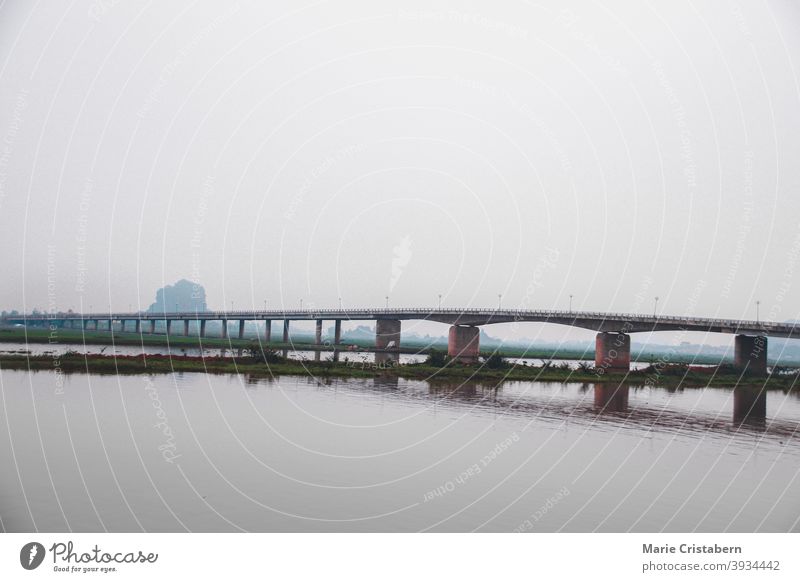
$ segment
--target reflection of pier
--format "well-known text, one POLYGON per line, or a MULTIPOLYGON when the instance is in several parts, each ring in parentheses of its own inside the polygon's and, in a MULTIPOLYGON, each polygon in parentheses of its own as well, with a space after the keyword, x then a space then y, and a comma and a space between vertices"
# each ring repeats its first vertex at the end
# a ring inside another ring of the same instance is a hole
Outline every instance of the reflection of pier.
MULTIPOLYGON (((766 420, 766 405, 767 399, 766 390, 748 387, 735 387, 733 391, 733 424, 749 424, 755 426, 762 426, 766 420)), ((607 383, 599 383, 594 385, 594 408, 601 413, 608 412, 623 413, 628 411, 629 386, 625 384, 607 383)))
POLYGON ((766 418, 766 391, 748 387, 732 389, 731 408, 711 414, 649 406, 643 403, 630 406, 629 393, 642 389, 619 383, 599 383, 586 385, 593 393, 587 397, 577 396, 574 400, 566 401, 561 396, 545 395, 522 396, 505 393, 501 384, 496 386, 486 382, 425 382, 428 396, 435 399, 439 405, 468 406, 478 409, 484 408, 498 414, 550 421, 587 420, 591 422, 607 422, 636 427, 657 428, 685 432, 731 432, 731 419, 737 431, 756 430, 760 435, 765 433, 783 438, 794 438, 800 429, 797 422, 766 418))
POLYGON ((595 384, 594 389, 594 405, 602 412, 626 412, 628 408, 629 385, 625 384, 607 383, 605 384, 595 384))
POLYGON ((734 402, 733 407, 733 422, 739 424, 746 424, 763 425, 766 420, 766 390, 762 389, 754 389, 742 387, 738 387, 734 389, 733 398, 734 402))
MULTIPOLYGON (((665 390, 657 388, 643 388, 616 383, 583 384, 581 389, 565 399, 562 391, 516 393, 503 389, 504 384, 487 381, 405 380, 393 375, 360 380, 318 379, 319 384, 333 388, 340 383, 372 395, 387 395, 426 406, 450 407, 456 410, 466 408, 500 417, 518 418, 523 422, 545 422, 563 425, 575 422, 604 423, 621 428, 656 429, 680 433, 719 433, 730 435, 732 428, 743 435, 756 435, 770 438, 795 439, 800 432, 800 425, 797 421, 766 417, 766 392, 757 388, 713 389, 722 392, 727 392, 730 398, 728 406, 718 411, 675 409, 639 402, 631 405, 628 396, 641 390, 665 390)), ((800 398, 797 394, 785 395, 777 390, 772 397, 800 398)), ((271 382, 275 380, 261 378, 259 382, 271 382)))

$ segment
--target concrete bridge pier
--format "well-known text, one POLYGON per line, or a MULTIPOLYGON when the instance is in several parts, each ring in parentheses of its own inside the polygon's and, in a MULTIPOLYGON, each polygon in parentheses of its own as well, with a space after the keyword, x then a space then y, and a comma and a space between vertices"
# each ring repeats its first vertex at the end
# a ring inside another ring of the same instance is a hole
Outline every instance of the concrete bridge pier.
POLYGON ((399 351, 401 338, 401 321, 392 319, 378 319, 376 322, 376 332, 375 347, 379 350, 386 350, 399 351))
POLYGON ((221 337, 223 338, 227 338, 228 336, 228 320, 226 319, 222 319, 221 322, 222 326, 221 337))
POLYGON ((200 325, 199 336, 201 338, 205 337, 206 333, 206 320, 204 319, 200 321, 200 325))
POLYGON ((241 339, 244 337, 245 325, 245 320, 239 320, 238 338, 241 339))
POLYGON ((284 320, 283 323, 283 334, 282 339, 283 343, 289 343, 289 330, 290 320, 284 320))
POLYGON ((315 327, 315 345, 322 345, 322 334, 323 320, 317 319, 315 327))
POLYGON ((167 335, 171 335, 171 331, 172 321, 174 320, 166 319, 165 322, 166 329, 166 333, 167 335))
POLYGON ((478 362, 479 350, 479 340, 480 334, 479 327, 454 325, 450 327, 448 337, 448 356, 462 363, 471 364, 478 362))
POLYGON ((122 334, 123 333, 126 331, 126 321, 125 319, 121 319, 120 322, 121 326, 120 330, 122 334))
POLYGON ((336 363, 339 361, 339 351, 337 348, 341 342, 341 320, 334 320, 334 338, 333 342, 334 346, 333 359, 336 363))
POLYGON ((624 333, 602 332, 596 335, 595 366, 599 371, 618 372, 628 372, 630 369, 630 335, 624 333))
POLYGON ((735 338, 734 361, 735 367, 739 370, 760 375, 766 375, 767 371, 767 338, 764 336, 757 336, 737 335, 735 338))
POLYGON ((156 321, 152 319, 149 321, 150 325, 150 334, 155 334, 156 321))
POLYGON ((272 321, 270 320, 265 320, 265 343, 268 343, 267 344, 271 342, 271 329, 272 321))
POLYGON ((135 326, 135 333, 140 334, 141 330, 141 320, 136 319, 134 324, 135 326))
POLYGON ((395 365, 399 363, 400 356, 399 352, 375 352, 375 364, 379 366, 386 366, 390 367, 395 365))
POLYGON ((189 331, 190 321, 188 320, 184 320, 184 336, 189 336, 189 331))

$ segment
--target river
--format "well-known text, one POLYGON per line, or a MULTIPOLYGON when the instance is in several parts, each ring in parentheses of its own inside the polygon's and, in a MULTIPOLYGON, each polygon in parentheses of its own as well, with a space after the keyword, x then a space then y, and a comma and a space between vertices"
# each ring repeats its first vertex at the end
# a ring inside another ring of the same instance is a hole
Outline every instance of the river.
POLYGON ((254 378, 241 375, 180 374, 115 376, 1 370, 0 525, 4 531, 778 531, 799 531, 800 503, 797 493, 800 466, 800 397, 775 390, 757 398, 746 391, 706 388, 677 391, 609 385, 526 382, 442 384, 393 378, 319 380, 309 377, 254 378))

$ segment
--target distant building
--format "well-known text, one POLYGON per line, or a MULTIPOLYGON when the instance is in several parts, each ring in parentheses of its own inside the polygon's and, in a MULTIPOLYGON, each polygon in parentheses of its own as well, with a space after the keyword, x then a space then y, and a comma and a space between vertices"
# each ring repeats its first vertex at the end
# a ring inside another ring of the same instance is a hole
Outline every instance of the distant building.
POLYGON ((147 311, 153 313, 159 313, 179 311, 184 312, 203 312, 208 311, 205 290, 201 285, 183 279, 178 281, 174 284, 163 287, 157 291, 155 303, 151 304, 147 311))

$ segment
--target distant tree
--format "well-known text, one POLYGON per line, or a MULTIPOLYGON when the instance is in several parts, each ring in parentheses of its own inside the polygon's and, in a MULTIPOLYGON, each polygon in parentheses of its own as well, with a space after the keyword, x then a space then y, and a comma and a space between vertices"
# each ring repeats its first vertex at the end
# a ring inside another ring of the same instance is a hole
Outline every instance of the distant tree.
POLYGON ((285 358, 280 355, 278 351, 264 348, 258 345, 252 345, 244 348, 243 353, 244 358, 250 359, 255 363, 280 363, 285 362, 285 358))
POLYGON ((487 368, 492 369, 501 369, 506 367, 509 365, 506 359, 502 357, 499 353, 495 352, 485 359, 484 363, 487 368))
POLYGON ((428 365, 436 367, 443 367, 447 362, 447 358, 445 353, 440 351, 436 349, 431 349, 429 352, 425 362, 428 365))
POLYGON ((193 283, 183 278, 172 285, 167 285, 159 289, 156 293, 156 300, 148 307, 148 312, 155 313, 173 312, 176 310, 184 312, 202 312, 207 311, 206 298, 205 290, 201 285, 193 283))

